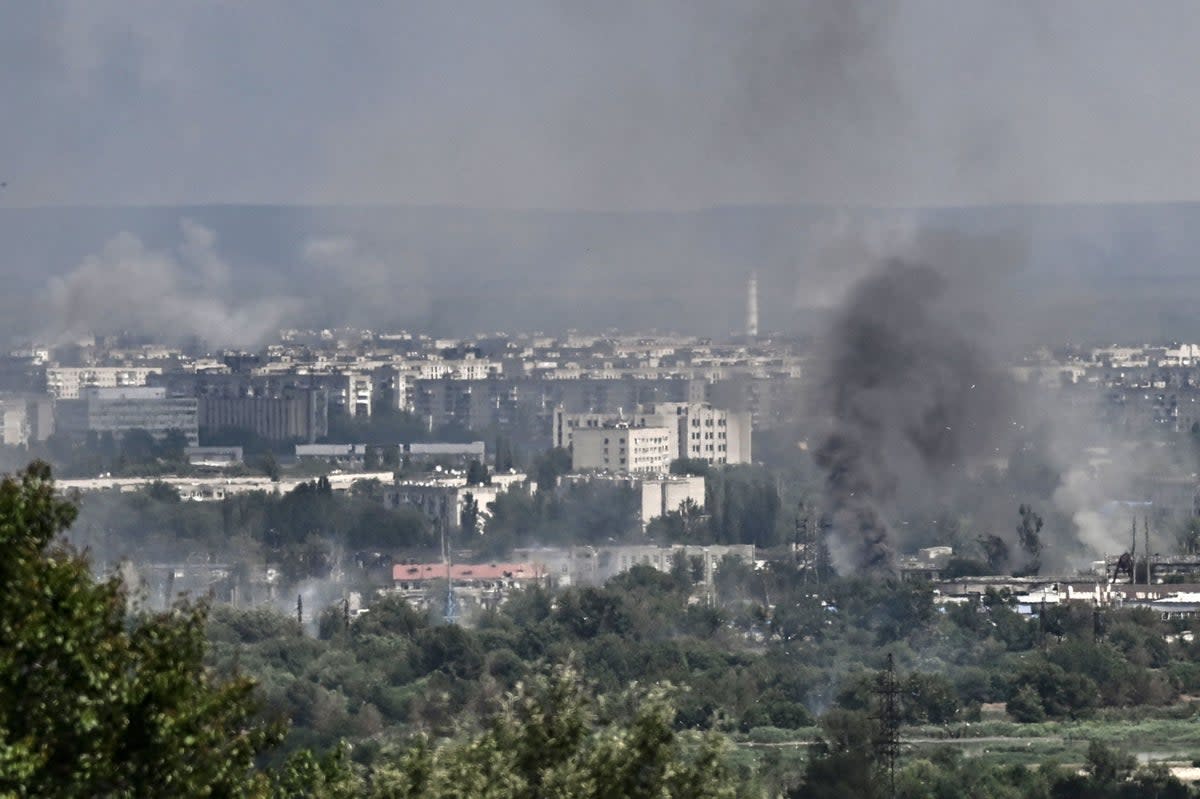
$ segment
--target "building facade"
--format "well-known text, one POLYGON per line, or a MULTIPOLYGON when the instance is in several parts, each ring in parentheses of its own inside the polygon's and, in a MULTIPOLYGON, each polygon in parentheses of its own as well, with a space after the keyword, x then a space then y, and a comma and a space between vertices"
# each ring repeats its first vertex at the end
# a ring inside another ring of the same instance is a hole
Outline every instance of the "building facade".
POLYGON ((151 387, 106 388, 88 387, 82 389, 80 399, 59 401, 55 409, 57 430, 72 435, 100 434, 111 433, 118 438, 131 430, 143 429, 159 440, 172 430, 182 431, 190 446, 198 445, 197 402, 194 398, 168 398, 163 388, 151 387))
POLYGON ((573 471, 596 470, 619 473, 664 473, 668 471, 675 451, 672 445, 675 438, 673 431, 665 427, 635 427, 624 424, 614 424, 609 426, 579 428, 575 429, 571 449, 573 471))
POLYGON ((289 389, 276 396, 252 396, 234 397, 219 395, 204 395, 199 398, 199 426, 207 431, 218 431, 228 429, 248 431, 267 439, 279 441, 299 440, 311 443, 328 434, 328 409, 327 396, 322 389, 289 389))
POLYGON ((109 388, 137 387, 146 386, 150 375, 160 373, 161 369, 142 367, 96 367, 51 367, 46 369, 46 382, 47 392, 56 399, 79 399, 86 388, 92 387, 109 388))
POLYGON ((561 407, 555 410, 552 429, 553 445, 573 452, 580 433, 587 435, 590 446, 594 437, 588 431, 623 424, 645 428, 662 428, 674 431, 670 443, 670 460, 684 457, 718 465, 748 463, 752 460, 751 441, 752 427, 751 414, 747 412, 729 412, 705 403, 678 402, 638 406, 628 417, 601 413, 568 413, 561 407))

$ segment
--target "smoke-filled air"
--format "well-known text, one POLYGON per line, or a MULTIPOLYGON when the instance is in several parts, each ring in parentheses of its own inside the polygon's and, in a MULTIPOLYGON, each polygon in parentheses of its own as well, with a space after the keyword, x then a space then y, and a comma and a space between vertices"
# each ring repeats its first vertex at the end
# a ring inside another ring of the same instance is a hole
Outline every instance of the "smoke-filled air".
POLYGON ((495 799, 1200 799, 1200 3, 1177 0, 678 0, 396 2, 39 0, 0 7, 0 797, 495 799))
POLYGON ((852 288, 844 305, 837 310, 826 344, 826 360, 817 393, 830 426, 815 455, 825 473, 833 521, 829 544, 837 569, 847 573, 896 573, 897 544, 890 519, 899 493, 928 492, 953 477, 971 458, 988 453, 1012 418, 1010 382, 976 336, 986 333, 980 319, 969 316, 948 297, 947 277, 934 266, 893 260, 852 288))

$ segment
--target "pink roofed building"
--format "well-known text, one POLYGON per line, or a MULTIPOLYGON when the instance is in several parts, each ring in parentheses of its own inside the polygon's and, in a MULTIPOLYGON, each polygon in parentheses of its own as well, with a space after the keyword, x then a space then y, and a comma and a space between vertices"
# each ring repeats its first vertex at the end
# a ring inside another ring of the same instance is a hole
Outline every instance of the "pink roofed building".
POLYGON ((428 606, 431 600, 440 597, 441 591, 432 590, 436 587, 443 590, 447 576, 451 580, 458 600, 464 612, 476 608, 494 608, 504 601, 512 590, 546 584, 547 570, 543 564, 534 562, 515 562, 511 563, 460 564, 430 563, 395 564, 393 568, 393 589, 410 602, 421 607, 428 606))

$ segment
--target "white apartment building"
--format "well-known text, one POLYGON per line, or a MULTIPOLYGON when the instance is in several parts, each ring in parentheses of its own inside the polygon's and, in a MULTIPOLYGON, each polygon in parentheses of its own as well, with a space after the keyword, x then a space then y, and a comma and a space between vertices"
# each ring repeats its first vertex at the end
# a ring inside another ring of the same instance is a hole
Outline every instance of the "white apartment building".
POLYGON ((681 457, 703 460, 711 464, 725 464, 748 463, 752 460, 751 441, 752 427, 751 414, 747 412, 737 413, 718 409, 706 404, 671 404, 679 409, 680 421, 678 449, 681 457))
POLYGON ((652 473, 668 472, 674 450, 672 443, 675 437, 673 429, 663 427, 633 427, 626 424, 618 424, 613 426, 577 428, 574 432, 572 446, 572 467, 574 471, 599 470, 621 473, 639 472, 652 473))
POLYGON ((47 385, 47 392, 56 399, 79 399, 83 388, 91 387, 112 388, 145 386, 149 375, 161 373, 162 369, 146 367, 51 367, 46 369, 47 385))
POLYGON ((574 451, 575 442, 580 432, 617 424, 649 428, 667 428, 673 432, 670 448, 670 461, 682 457, 703 460, 711 464, 727 464, 748 463, 752 460, 751 441, 752 425, 750 413, 725 411, 706 403, 660 403, 637 408, 629 417, 605 413, 567 414, 560 408, 555 411, 552 433, 554 446, 574 451))

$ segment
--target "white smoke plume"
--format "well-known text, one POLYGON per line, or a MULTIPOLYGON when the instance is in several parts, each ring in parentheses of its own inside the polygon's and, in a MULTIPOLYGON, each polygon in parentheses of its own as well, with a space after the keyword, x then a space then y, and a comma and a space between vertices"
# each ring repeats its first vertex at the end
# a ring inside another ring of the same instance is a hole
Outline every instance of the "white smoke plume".
POLYGON ((49 327, 43 332, 49 341, 62 341, 90 334, 132 333, 175 342, 194 337, 214 346, 252 346, 267 340, 300 305, 299 301, 290 297, 261 297, 251 300, 238 299, 232 283, 232 268, 217 251, 214 232, 188 219, 181 221, 181 240, 174 250, 153 250, 132 233, 119 233, 97 253, 89 256, 70 274, 50 278, 45 297, 49 327))

